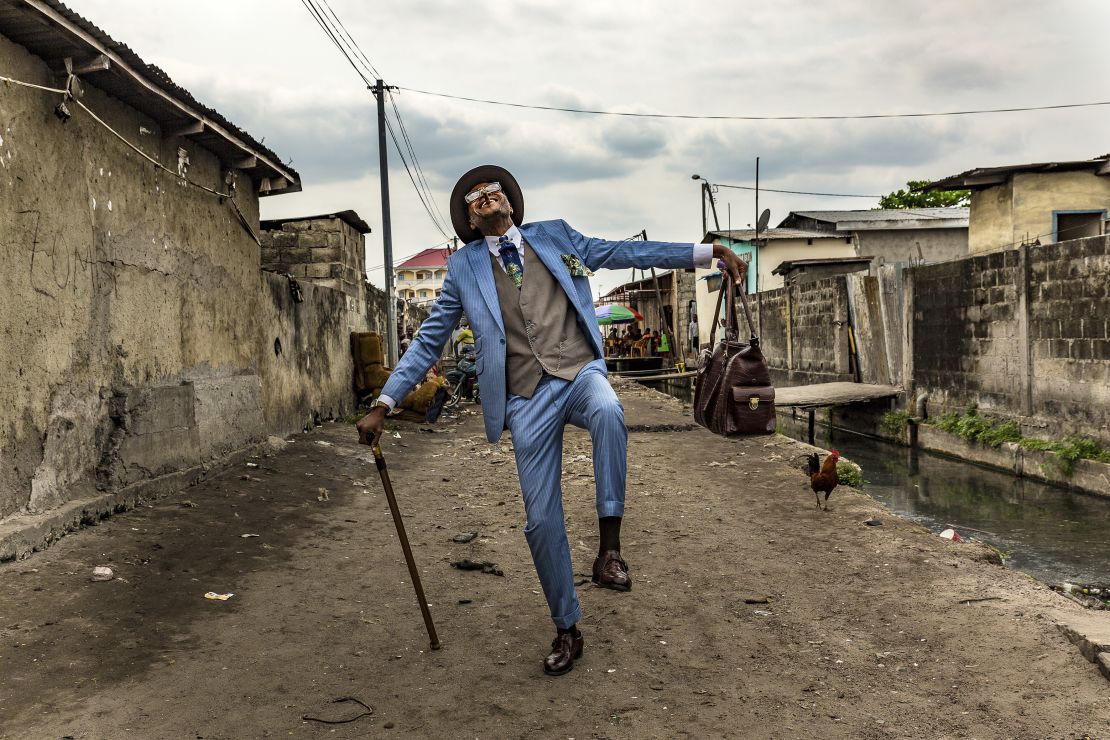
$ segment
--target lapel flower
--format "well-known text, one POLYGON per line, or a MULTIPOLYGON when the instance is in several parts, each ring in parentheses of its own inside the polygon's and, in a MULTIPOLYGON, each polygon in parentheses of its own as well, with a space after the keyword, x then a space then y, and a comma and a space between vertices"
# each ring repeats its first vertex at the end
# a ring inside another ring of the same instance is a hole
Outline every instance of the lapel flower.
POLYGON ((587 277, 595 274, 583 264, 578 256, 574 254, 560 254, 561 258, 573 277, 587 277))

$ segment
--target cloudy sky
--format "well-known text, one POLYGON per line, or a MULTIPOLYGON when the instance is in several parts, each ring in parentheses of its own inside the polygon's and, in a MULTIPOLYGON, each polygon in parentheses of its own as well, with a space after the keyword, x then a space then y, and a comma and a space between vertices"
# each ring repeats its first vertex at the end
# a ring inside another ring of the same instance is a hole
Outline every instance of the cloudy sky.
MULTIPOLYGON (((383 3, 329 0, 331 7, 386 82, 400 87, 527 104, 637 112, 706 115, 807 115, 899 113, 1110 101, 1105 44, 1110 4, 1102 0, 933 0, 916 4, 873 0, 683 3, 642 0, 609 3, 542 0, 412 0, 383 3)), ((620 239, 645 229, 653 240, 698 241, 702 235, 697 173, 713 182, 751 186, 759 155, 763 188, 881 195, 913 179, 934 179, 979 166, 1090 158, 1110 151, 1110 107, 1009 114, 863 121, 711 121, 626 118, 526 110, 444 99, 401 89, 395 99, 440 212, 458 175, 478 163, 499 163, 514 172, 525 191, 527 220, 564 218, 585 234, 620 239)), ((304 192, 263 199, 263 217, 285 217, 354 208, 375 230, 368 240, 368 267, 382 265, 375 100, 299 0, 68 0, 73 8, 273 149, 302 175, 304 192)), ((394 150, 390 151, 394 254, 401 258, 445 240, 422 207, 394 150)), ((790 210, 872 208, 876 200, 764 193, 760 200, 777 224, 790 210)), ((755 217, 752 192, 722 189, 718 193, 721 224, 744 229, 755 217)), ((629 277, 624 272, 599 274, 594 288, 606 289, 629 277)), ((383 270, 370 270, 371 281, 382 285, 383 270)))

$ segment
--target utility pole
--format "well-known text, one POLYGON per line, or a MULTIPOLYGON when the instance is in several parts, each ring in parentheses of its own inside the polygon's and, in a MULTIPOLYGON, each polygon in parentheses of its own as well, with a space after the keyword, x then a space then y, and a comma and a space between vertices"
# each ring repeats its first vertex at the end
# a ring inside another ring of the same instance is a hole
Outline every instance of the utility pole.
POLYGON ((381 185, 382 213, 382 226, 387 302, 387 327, 386 352, 388 365, 394 368, 398 359, 398 339, 396 309, 395 283, 393 263, 388 171, 388 153, 386 141, 385 108, 384 96, 387 90, 396 89, 384 85, 383 80, 377 79, 373 92, 377 100, 379 162, 381 185))

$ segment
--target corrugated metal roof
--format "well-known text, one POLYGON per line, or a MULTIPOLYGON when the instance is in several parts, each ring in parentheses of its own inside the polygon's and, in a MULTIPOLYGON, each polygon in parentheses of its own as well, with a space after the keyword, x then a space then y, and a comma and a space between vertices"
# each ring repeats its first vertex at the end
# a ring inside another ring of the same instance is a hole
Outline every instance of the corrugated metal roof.
POLYGON ((810 226, 812 221, 827 224, 835 230, 843 232, 877 230, 948 228, 964 228, 968 227, 969 207, 935 207, 931 208, 850 210, 840 211, 791 211, 779 226, 810 226))
POLYGON ((426 249, 408 259, 394 268, 395 269, 418 267, 443 267, 447 265, 448 257, 451 252, 445 247, 443 248, 432 248, 426 249))
POLYGON ((852 221, 856 222, 877 221, 895 221, 929 219, 952 219, 967 218, 969 214, 969 208, 963 207, 937 207, 933 208, 848 210, 842 211, 792 211, 790 214, 829 222, 852 221))
POLYGON ((99 28, 57 0, 0 0, 0 33, 42 59, 54 72, 65 76, 64 60, 69 56, 78 66, 103 54, 112 62, 107 70, 86 73, 81 77, 84 83, 98 88, 152 118, 171 136, 176 129, 199 121, 205 124, 201 133, 187 134, 188 138, 211 150, 230 166, 242 169, 259 183, 263 178, 286 181, 285 187, 262 192, 261 195, 300 191, 300 178, 296 171, 282 163, 278 155, 216 111, 202 104, 158 67, 146 63, 129 47, 114 40, 99 28), (247 157, 256 157, 255 167, 247 167, 247 157))
MULTIPOLYGON (((844 235, 827 232, 809 231, 787 228, 770 228, 759 232, 759 238, 770 240, 793 239, 843 239, 844 235)), ((751 229, 733 230, 711 231, 707 233, 701 243, 710 243, 717 237, 740 241, 749 241, 756 238, 756 231, 751 229)))
POLYGON ((784 261, 772 270, 772 274, 778 275, 786 273, 793 269, 813 266, 862 265, 861 269, 867 267, 874 258, 871 256, 855 256, 851 257, 817 258, 784 261))
POLYGON ((340 212, 308 216, 273 219, 268 219, 260 222, 260 228, 267 231, 280 229, 286 223, 319 219, 338 218, 362 234, 371 233, 371 227, 353 210, 346 210, 340 212))
POLYGON ((1110 154, 1087 160, 1036 163, 972 169, 959 174, 933 182, 923 188, 923 192, 967 189, 980 190, 1003 183, 1015 174, 1030 172, 1061 172, 1089 170, 1101 175, 1110 175, 1110 154))

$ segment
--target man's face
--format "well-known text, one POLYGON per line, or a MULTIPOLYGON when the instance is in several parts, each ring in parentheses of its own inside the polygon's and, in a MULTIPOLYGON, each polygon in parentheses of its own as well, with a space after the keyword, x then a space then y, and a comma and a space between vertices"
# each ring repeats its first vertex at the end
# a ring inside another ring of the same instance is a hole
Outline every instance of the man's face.
MULTIPOLYGON (((484 223, 494 221, 502 217, 510 217, 512 213, 512 208, 503 192, 484 193, 468 205, 469 220, 473 228, 477 228, 484 223)), ((470 191, 475 191, 486 187, 489 183, 483 182, 475 185, 470 191)))

